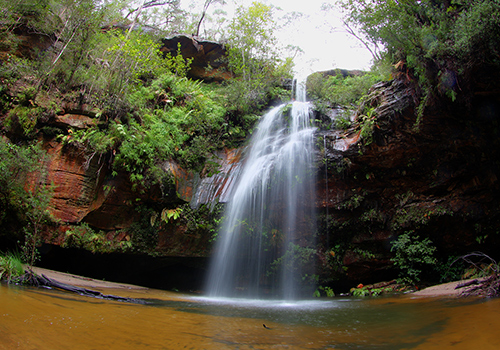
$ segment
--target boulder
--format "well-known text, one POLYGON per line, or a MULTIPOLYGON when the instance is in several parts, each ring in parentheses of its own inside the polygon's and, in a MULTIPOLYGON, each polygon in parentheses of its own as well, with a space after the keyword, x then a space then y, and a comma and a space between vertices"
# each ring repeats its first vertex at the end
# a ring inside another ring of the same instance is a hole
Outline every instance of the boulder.
POLYGON ((185 59, 192 59, 190 69, 187 75, 189 78, 206 81, 207 82, 216 81, 220 82, 231 78, 227 65, 227 52, 223 45, 215 42, 199 40, 191 36, 183 35, 178 35, 171 38, 163 39, 161 50, 164 54, 170 53, 173 57, 177 55, 178 48, 180 43, 180 52, 185 59))

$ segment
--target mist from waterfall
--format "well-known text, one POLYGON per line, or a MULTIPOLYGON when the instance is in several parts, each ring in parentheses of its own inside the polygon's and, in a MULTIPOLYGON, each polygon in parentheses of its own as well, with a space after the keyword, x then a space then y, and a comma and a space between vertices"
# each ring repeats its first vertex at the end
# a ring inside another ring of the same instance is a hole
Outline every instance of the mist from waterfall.
POLYGON ((314 287, 315 255, 314 243, 315 227, 315 172, 313 164, 314 142, 313 136, 315 129, 312 124, 310 103, 306 102, 305 82, 294 82, 296 100, 291 103, 274 108, 262 117, 250 142, 241 172, 230 196, 219 232, 208 276, 206 289, 210 297, 228 297, 296 299, 305 295, 310 296, 314 287))

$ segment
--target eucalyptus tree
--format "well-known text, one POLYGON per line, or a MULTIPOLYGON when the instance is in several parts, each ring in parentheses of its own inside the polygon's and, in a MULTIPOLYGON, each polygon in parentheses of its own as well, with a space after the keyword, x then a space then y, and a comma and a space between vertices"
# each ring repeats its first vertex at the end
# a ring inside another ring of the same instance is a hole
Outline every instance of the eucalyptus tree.
POLYGON ((234 77, 232 84, 231 99, 244 113, 252 109, 262 107, 271 98, 275 98, 282 78, 290 78, 293 65, 291 59, 282 59, 280 46, 275 34, 279 26, 274 16, 275 8, 260 2, 254 2, 248 7, 241 6, 236 9, 234 16, 224 31, 222 39, 226 44, 228 55, 228 66, 234 77))
POLYGON ((124 3, 123 12, 126 13, 124 17, 125 21, 133 21, 130 25, 130 30, 134 29, 134 27, 146 28, 156 30, 161 36, 165 33, 171 33, 181 31, 186 27, 186 21, 187 13, 182 9, 180 0, 143 0, 139 1, 129 0, 124 3))
POLYGON ((229 50, 230 66, 234 73, 242 76, 244 80, 249 80, 267 74, 279 59, 275 49, 278 45, 275 35, 277 25, 273 18, 273 7, 259 2, 253 2, 251 6, 247 8, 241 6, 236 9, 236 13, 229 25, 227 31, 227 39, 229 50))
POLYGON ((205 2, 203 6, 203 9, 196 27, 196 31, 194 35, 198 37, 200 33, 200 29, 201 25, 207 14, 207 12, 210 6, 211 5, 216 3, 225 4, 225 1, 223 0, 205 0, 205 2))

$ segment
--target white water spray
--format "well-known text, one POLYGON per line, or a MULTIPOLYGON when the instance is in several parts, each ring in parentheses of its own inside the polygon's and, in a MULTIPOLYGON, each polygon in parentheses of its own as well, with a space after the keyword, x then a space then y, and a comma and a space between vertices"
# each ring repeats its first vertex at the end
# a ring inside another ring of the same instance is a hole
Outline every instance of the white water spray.
POLYGON ((207 283, 207 291, 210 296, 259 298, 267 295, 285 299, 295 299, 307 290, 308 295, 313 284, 308 280, 314 272, 314 250, 311 246, 314 240, 315 228, 314 206, 315 208, 313 153, 314 149, 313 136, 315 129, 312 125, 310 104, 305 101, 305 92, 304 83, 299 82, 294 84, 296 88, 296 101, 274 108, 262 118, 251 141, 242 171, 229 200, 217 241, 207 283))

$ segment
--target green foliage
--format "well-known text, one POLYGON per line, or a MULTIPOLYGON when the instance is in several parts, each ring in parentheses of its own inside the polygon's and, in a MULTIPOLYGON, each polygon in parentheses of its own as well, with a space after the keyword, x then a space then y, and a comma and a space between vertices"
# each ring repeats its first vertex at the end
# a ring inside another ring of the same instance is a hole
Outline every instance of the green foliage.
POLYGON ((344 209, 353 210, 359 207, 365 198, 363 194, 357 194, 355 193, 348 199, 341 204, 341 208, 344 209))
POLYGON ((335 75, 325 76, 324 73, 317 72, 310 75, 307 81, 307 90, 309 95, 315 100, 326 102, 331 105, 348 106, 353 106, 358 105, 362 98, 368 94, 368 90, 376 83, 383 79, 378 73, 372 72, 364 73, 357 75, 351 76, 338 70, 335 75))
POLYGON ((228 29, 229 33, 228 37, 229 45, 229 64, 232 71, 238 76, 242 76, 245 81, 254 80, 254 75, 262 76, 269 72, 273 67, 268 64, 273 64, 276 59, 276 53, 272 50, 268 49, 278 42, 274 36, 275 25, 272 19, 272 7, 259 2, 253 2, 251 6, 247 8, 241 6, 236 9, 236 13, 228 29), (265 72, 259 71, 265 68, 265 72))
POLYGON ((161 213, 161 218, 163 221, 168 223, 172 218, 172 221, 175 221, 179 219, 182 213, 182 208, 168 209, 163 209, 161 213))
MULTIPOLYGON (((6 26, 0 25, 0 34, 10 34, 24 18, 25 11, 36 14, 27 18, 33 31, 51 35, 56 32, 57 43, 39 54, 36 60, 15 57, 14 47, 0 67, 0 107, 7 116, 2 122, 2 126, 11 133, 26 139, 35 138, 41 129, 46 136, 55 136, 64 144, 86 152, 88 158, 105 155, 112 165, 112 172, 127 171, 137 188, 167 181, 161 170, 166 161, 176 160, 185 167, 199 171, 214 152, 226 146, 233 147, 242 142, 248 135, 258 117, 255 112, 267 104, 270 99, 281 98, 288 93, 280 87, 281 79, 290 75, 291 60, 282 61, 276 52, 268 50, 275 25, 271 17, 271 9, 261 4, 255 3, 248 9, 240 8, 241 17, 236 19, 228 31, 229 47, 244 53, 246 65, 240 66, 234 61, 235 80, 223 86, 211 86, 185 78, 192 60, 182 57, 179 47, 176 55, 164 55, 159 51, 160 45, 153 35, 135 30, 126 32, 102 26, 120 17, 123 2, 61 1, 30 2, 31 10, 5 3, 6 26), (67 103, 76 109, 82 108, 91 117, 95 117, 95 125, 86 129, 57 130, 45 124, 60 111, 57 107, 67 103)), ((140 16, 139 22, 146 19, 140 16)))
POLYGON ((244 115, 253 113, 261 108, 270 100, 283 97, 283 94, 290 95, 280 87, 281 80, 285 78, 291 78, 291 71, 293 67, 293 61, 289 58, 282 60, 281 55, 275 33, 277 26, 273 18, 273 8, 260 2, 254 2, 247 9, 242 6, 237 8, 235 16, 227 29, 228 63, 229 68, 236 78, 228 84, 223 91, 231 110, 244 115))
POLYGON ((87 224, 86 223, 82 223, 65 232, 64 242, 60 245, 65 248, 78 248, 87 250, 93 253, 107 253, 117 251, 125 251, 131 248, 131 242, 127 240, 118 243, 108 240, 104 231, 96 231, 87 224))
MULTIPOLYGON (((468 90, 467 86, 476 66, 484 64, 499 66, 500 62, 497 44, 500 39, 500 18, 489 14, 500 12, 500 2, 485 0, 463 1, 441 1, 429 0, 421 1, 343 0, 338 2, 346 12, 346 24, 358 32, 358 37, 362 37, 365 43, 372 47, 385 48, 385 54, 394 63, 399 61, 405 64, 408 70, 417 77, 424 94, 433 96, 437 93, 448 96, 453 100, 468 90)), ((426 96, 422 102, 423 108, 430 103, 430 96, 426 96)), ((400 72, 410 77, 409 72, 400 66, 400 72)), ((384 54, 377 56, 382 59, 384 54)))
POLYGON ((145 253, 154 255, 154 250, 158 243, 159 238, 158 231, 160 224, 160 220, 153 220, 152 217, 157 217, 158 213, 153 209, 146 206, 136 206, 136 211, 140 213, 140 219, 134 222, 127 230, 131 238, 131 251, 136 252, 145 253))
POLYGON ((223 205, 218 203, 216 204, 208 205, 204 205, 196 209, 191 208, 190 204, 186 204, 180 208, 182 211, 181 222, 186 225, 186 233, 194 235, 209 235, 210 237, 209 241, 214 242, 218 236, 218 229, 222 224, 224 219, 223 212, 223 205))
POLYGON ((283 270, 287 271, 288 275, 301 280, 302 285, 312 285, 316 284, 318 280, 318 276, 314 274, 306 273, 311 271, 311 267, 313 267, 316 253, 315 249, 307 247, 302 247, 291 242, 283 255, 272 262, 267 274, 268 276, 279 275, 283 270), (301 270, 304 274, 300 276, 298 274, 301 270))
POLYGON ((46 210, 51 197, 51 188, 29 174, 37 170, 39 171, 39 176, 44 177, 40 171, 40 163, 44 155, 38 145, 20 146, 12 144, 1 138, 0 143, 0 227, 2 227, 2 234, 16 236, 10 231, 18 221, 24 225, 24 238, 23 255, 26 262, 31 265, 36 261, 37 253, 36 248, 39 242, 41 225, 51 218, 46 210))
MULTIPOLYGON (((351 116, 355 114, 354 110, 363 100, 367 98, 369 90, 373 85, 383 79, 381 75, 375 71, 352 76, 348 72, 344 71, 338 70, 335 75, 328 76, 323 73, 314 73, 309 76, 307 82, 308 95, 314 100, 315 108, 323 114, 327 114, 327 108, 334 106, 340 107, 344 110, 335 119, 334 124, 337 129, 347 129, 352 125, 351 116)), ((363 114, 357 117, 357 122, 358 126, 361 130, 361 135, 365 145, 369 145, 373 141, 372 134, 376 119, 373 108, 364 111, 363 114)))
POLYGON ((351 119, 351 115, 352 111, 348 110, 336 117, 335 122, 335 126, 337 129, 346 130, 352 125, 351 119))
POLYGON ((466 266, 463 260, 456 256, 447 256, 446 260, 440 261, 435 265, 435 269, 439 276, 440 283, 443 283, 460 280, 464 277, 464 273, 466 270, 466 266))
POLYGON ((370 296, 370 290, 365 287, 361 288, 356 288, 351 290, 352 295, 355 297, 363 297, 370 296))
POLYGON ((164 58, 167 69, 171 72, 180 77, 185 77, 189 70, 190 70, 190 66, 193 60, 192 58, 185 59, 181 53, 181 45, 179 41, 178 45, 178 49, 176 55, 172 57, 171 53, 167 53, 166 57, 164 58))
POLYGON ((0 280, 5 279, 9 281, 24 274, 24 269, 20 254, 18 253, 6 252, 8 253, 0 253, 0 280))
POLYGON ((166 73, 153 80, 149 86, 135 86, 126 97, 135 110, 133 119, 115 120, 88 129, 72 130, 66 135, 60 135, 59 139, 65 144, 85 148, 90 152, 101 154, 113 151, 114 155, 113 167, 115 171, 128 171, 132 181, 137 184, 161 182, 162 172, 154 170, 166 161, 175 158, 189 168, 199 169, 214 151, 221 147, 225 139, 232 137, 230 127, 225 121, 226 109, 219 104, 217 94, 197 82, 170 73, 166 73))
MULTIPOLYGON (((91 58, 84 64, 79 64, 73 71, 65 65, 69 63, 63 58, 55 75, 59 77, 65 77, 69 86, 84 84, 86 88, 86 95, 95 107, 102 108, 112 105, 115 109, 117 103, 126 104, 126 97, 137 85, 142 86, 143 82, 167 72, 171 69, 181 69, 180 65, 182 57, 164 60, 159 50, 160 45, 149 36, 135 31, 127 35, 118 31, 110 31, 103 33, 97 33, 90 38, 92 42, 87 49, 91 58)), ((185 64, 182 68, 187 69, 185 64)))
POLYGON ((392 287, 373 288, 373 286, 360 286, 356 288, 353 288, 350 290, 351 294, 355 297, 363 297, 372 296, 376 297, 381 295, 385 293, 389 293, 394 291, 392 287))
POLYGON ((363 141, 363 145, 367 146, 373 142, 373 134, 374 128, 376 124, 376 115, 373 107, 366 109, 363 114, 357 117, 357 120, 359 124, 360 132, 360 136, 363 141))
POLYGON ((414 284, 419 282, 423 269, 427 266, 432 266, 437 263, 437 259, 433 256, 436 250, 436 248, 428 237, 421 240, 419 236, 414 236, 414 231, 408 231, 405 233, 400 235, 396 240, 392 242, 391 252, 395 252, 395 256, 390 260, 400 269, 400 277, 403 283, 414 284))
POLYGON ((313 294, 314 297, 321 297, 322 293, 323 294, 327 297, 331 298, 335 297, 335 294, 332 288, 327 286, 319 286, 315 291, 313 294))
POLYGON ((378 210, 374 208, 372 208, 365 212, 361 215, 360 220, 362 222, 384 222, 384 217, 383 213, 378 210))
POLYGON ((417 228, 426 225, 433 218, 445 215, 452 215, 449 211, 444 208, 440 206, 437 206, 429 208, 424 206, 420 206, 415 204, 409 204, 397 210, 393 218, 392 227, 394 230, 402 228, 407 228, 411 226, 417 228))

